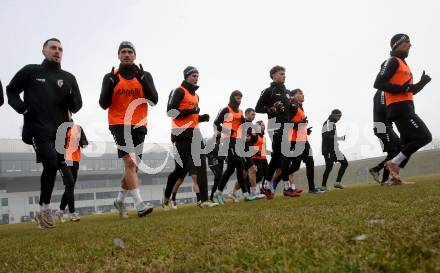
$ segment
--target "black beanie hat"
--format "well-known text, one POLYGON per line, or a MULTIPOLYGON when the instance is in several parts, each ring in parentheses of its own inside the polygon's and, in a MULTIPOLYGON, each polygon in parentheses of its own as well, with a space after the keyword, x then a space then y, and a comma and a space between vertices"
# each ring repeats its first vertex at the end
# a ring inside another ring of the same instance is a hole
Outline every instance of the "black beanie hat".
POLYGON ((189 66, 185 68, 183 73, 184 77, 184 79, 187 79, 187 77, 194 73, 199 73, 197 69, 196 68, 192 66, 189 66))
POLYGON ((342 112, 338 109, 334 109, 333 111, 332 109, 331 115, 342 115, 342 112))
POLYGON ((127 41, 122 41, 119 46, 118 51, 118 55, 123 48, 128 48, 132 50, 133 50, 133 51, 136 56, 136 51, 134 46, 131 42, 127 41))
POLYGON ((410 40, 408 35, 400 33, 395 35, 391 38, 390 45, 393 51, 394 50, 398 47, 398 46, 404 42, 409 42, 410 40))
POLYGON ((290 94, 290 96, 294 96, 297 92, 302 92, 302 90, 298 88, 296 89, 294 89, 289 92, 290 94))

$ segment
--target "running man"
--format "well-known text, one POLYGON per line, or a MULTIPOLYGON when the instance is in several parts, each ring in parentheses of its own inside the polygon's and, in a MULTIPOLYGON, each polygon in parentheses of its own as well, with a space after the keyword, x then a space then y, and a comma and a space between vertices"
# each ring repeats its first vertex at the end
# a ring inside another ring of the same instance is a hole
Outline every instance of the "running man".
POLYGON ((73 222, 80 222, 80 217, 79 213, 75 211, 75 204, 74 193, 75 185, 77 180, 79 168, 79 164, 81 159, 81 148, 85 148, 88 144, 88 142, 84 131, 82 127, 74 123, 72 118, 72 114, 68 111, 69 117, 69 121, 72 122, 72 126, 68 128, 66 138, 66 151, 65 158, 68 165, 71 171, 73 178, 73 184, 69 185, 65 185, 65 190, 62 196, 60 204, 60 209, 56 214, 61 222, 65 221, 66 215, 73 222), (68 205, 69 213, 65 213, 65 210, 68 205))
POLYGON ((270 199, 274 197, 272 186, 273 176, 276 170, 281 168, 282 163, 281 161, 285 158, 281 152, 281 144, 284 127, 284 123, 289 122, 289 115, 287 110, 290 104, 289 90, 284 85, 286 77, 285 73, 286 71, 284 67, 280 66, 275 66, 269 72, 270 76, 273 81, 269 87, 262 91, 262 92, 255 108, 256 112, 268 115, 268 131, 272 141, 272 147, 271 160, 269 164, 269 169, 265 178, 265 181, 262 194, 263 192, 270 199))
POLYGON ((63 153, 59 153, 64 147, 57 147, 56 143, 65 143, 65 134, 62 140, 56 139, 57 131, 60 125, 69 121, 68 112, 76 113, 82 106, 81 94, 75 77, 70 73, 61 69, 61 63, 63 55, 63 48, 59 39, 51 38, 44 42, 42 52, 45 58, 42 64, 33 64, 23 67, 13 78, 7 87, 8 102, 17 113, 23 114, 24 120, 22 139, 26 144, 33 145, 37 158, 37 162, 42 162, 43 170, 41 175, 40 210, 35 216, 35 221, 40 228, 53 228, 55 225, 50 206, 57 170, 61 171, 64 185, 73 185, 73 178, 70 168, 66 165, 63 153), (23 101, 19 95, 24 92, 23 101))
POLYGON ((289 134, 290 148, 295 154, 296 156, 290 158, 283 165, 282 173, 284 184, 284 196, 295 197, 303 191, 295 189, 295 184, 290 183, 289 176, 299 170, 302 161, 306 166, 306 174, 308 182, 309 192, 311 194, 316 194, 321 192, 321 190, 315 187, 314 178, 314 161, 311 146, 308 140, 308 135, 311 135, 311 127, 308 129, 308 121, 303 108, 304 98, 303 90, 295 89, 290 92, 290 99, 291 103, 289 111, 290 115, 290 122, 294 125, 289 134), (292 164, 292 166, 289 165, 289 160, 292 164))
POLYGON ((257 169, 256 179, 257 183, 261 189, 268 171, 268 164, 266 156, 267 152, 266 148, 265 127, 264 121, 260 120, 256 122, 257 134, 257 139, 254 144, 255 154, 251 157, 257 169))
POLYGON ((390 160, 396 156, 400 151, 400 141, 399 137, 393 129, 392 123, 387 120, 386 115, 386 109, 385 94, 382 90, 377 90, 374 96, 373 103, 373 107, 374 135, 378 138, 382 148, 383 152, 386 152, 387 154, 386 158, 374 167, 369 169, 369 173, 372 175, 373 179, 381 185, 383 185, 387 183, 389 176, 389 170, 385 166, 386 162, 390 160), (380 178, 380 172, 383 168, 382 178, 380 178))
POLYGON ((433 140, 429 130, 421 118, 416 114, 413 100, 413 96, 422 90, 432 79, 423 71, 420 81, 413 85, 413 75, 405 60, 408 56, 411 46, 412 46, 408 35, 404 34, 397 34, 392 37, 390 44, 391 48, 390 57, 386 62, 382 64, 381 69, 375 80, 374 88, 385 91, 385 98, 387 109, 387 121, 394 122, 400 134, 401 146, 401 151, 393 158, 387 162, 385 166, 390 172, 390 180, 391 184, 401 184, 399 171, 405 161, 408 161, 412 154, 433 140))
POLYGON ((326 121, 324 122, 322 130, 322 153, 324 157, 326 166, 323 175, 322 186, 321 191, 328 191, 327 186, 327 180, 335 162, 339 162, 340 166, 335 184, 334 185, 335 188, 344 189, 344 187, 341 183, 344 173, 348 166, 348 162, 344 154, 339 150, 339 146, 338 141, 345 141, 345 136, 338 137, 336 129, 336 124, 340 119, 342 115, 341 111, 335 108, 331 113, 326 121))
POLYGON ((130 194, 134 201, 138 217, 142 217, 152 212, 154 207, 144 203, 140 194, 140 185, 137 172, 138 170, 137 165, 141 161, 145 136, 147 133, 147 119, 149 107, 157 104, 158 100, 158 95, 151 74, 143 69, 142 65, 137 66, 134 62, 136 59, 136 53, 134 45, 130 42, 124 41, 119 45, 118 52, 118 57, 120 61, 119 68, 115 70, 113 67, 110 73, 106 74, 103 79, 102 88, 99 103, 102 109, 108 110, 108 117, 109 129, 115 141, 118 151, 118 157, 122 159, 124 163, 124 173, 121 179, 121 189, 116 200, 114 202, 114 206, 118 210, 120 218, 127 218, 128 216, 124 202, 126 197, 130 194))
POLYGON ((168 177, 162 205, 164 209, 168 209, 170 205, 170 199, 174 187, 177 182, 181 183, 188 173, 192 176, 194 190, 196 193, 197 205, 201 207, 208 207, 212 206, 207 200, 203 200, 198 181, 198 169, 195 161, 193 157, 197 152, 192 150, 193 144, 196 149, 202 149, 202 139, 199 127, 199 122, 209 122, 209 114, 199 115, 200 110, 199 105, 199 97, 195 91, 199 88, 198 84, 199 72, 195 67, 189 66, 183 72, 184 79, 180 86, 170 93, 167 108, 167 115, 172 118, 171 140, 177 152, 174 157, 175 163, 175 168, 168 177))
POLYGON ((228 105, 220 111, 213 124, 217 127, 217 131, 221 132, 223 141, 225 141, 224 145, 228 145, 227 163, 227 167, 223 174, 213 200, 222 205, 225 203, 224 198, 223 191, 235 169, 238 182, 244 195, 245 201, 257 200, 255 194, 249 194, 247 191, 244 176, 245 164, 244 159, 237 152, 237 143, 243 143, 244 145, 245 139, 243 136, 243 129, 242 125, 245 121, 242 110, 239 109, 243 95, 240 91, 236 90, 231 93, 228 105))

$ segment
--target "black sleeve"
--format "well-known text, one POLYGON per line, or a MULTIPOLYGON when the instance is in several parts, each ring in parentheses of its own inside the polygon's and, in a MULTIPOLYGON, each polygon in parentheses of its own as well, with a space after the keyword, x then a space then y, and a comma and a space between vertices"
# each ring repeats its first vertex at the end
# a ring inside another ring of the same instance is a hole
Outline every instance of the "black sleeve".
POLYGON ((228 112, 228 108, 226 107, 219 112, 215 120, 214 121, 214 125, 217 129, 218 132, 221 132, 222 130, 222 125, 224 121, 224 117, 228 112))
POLYGON ((144 77, 142 77, 141 82, 141 84, 143 88, 145 98, 150 101, 152 106, 156 105, 158 102, 158 94, 154 84, 153 78, 149 72, 144 71, 144 77))
POLYGON ((256 105, 255 110, 257 113, 261 113, 265 114, 269 113, 269 109, 270 107, 269 102, 270 104, 270 98, 269 89, 263 90, 258 100, 256 105))
POLYGON ((0 105, 1 107, 4 103, 3 89, 1 81, 0 82, 0 105))
POLYGON ((81 132, 79 144, 81 148, 85 148, 89 144, 84 130, 81 126, 80 129, 81 127, 81 132))
POLYGON ((109 73, 104 76, 102 84, 101 92, 99 100, 99 104, 101 108, 105 110, 109 108, 111 104, 115 85, 111 79, 111 77, 110 73, 109 73))
POLYGON ((78 84, 74 76, 72 74, 72 87, 70 97, 69 104, 68 108, 70 112, 75 113, 79 111, 82 107, 82 99, 78 84))
POLYGON ((184 92, 182 89, 178 88, 170 92, 167 107, 167 113, 168 117, 182 118, 188 116, 188 115, 196 113, 193 109, 178 110, 181 101, 184 97, 184 92))
POLYGON ((394 75, 398 68, 399 64, 397 60, 393 57, 392 57, 382 64, 381 69, 377 76, 374 84, 374 88, 392 93, 400 93, 407 92, 409 89, 409 82, 408 84, 400 85, 389 83, 389 81, 393 75, 394 75))
POLYGON ((6 88, 6 92, 8 99, 8 103, 14 110, 20 114, 23 114, 27 109, 25 102, 21 99, 20 95, 27 87, 29 83, 29 72, 30 74, 29 68, 26 66, 17 72, 9 84, 6 88))

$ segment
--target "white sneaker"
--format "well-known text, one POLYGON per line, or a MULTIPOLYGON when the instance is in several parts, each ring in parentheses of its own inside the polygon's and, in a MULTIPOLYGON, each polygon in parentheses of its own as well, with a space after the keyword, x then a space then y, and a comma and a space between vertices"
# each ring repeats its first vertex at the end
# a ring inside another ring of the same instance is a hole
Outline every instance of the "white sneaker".
POLYGON ((335 182, 334 187, 335 188, 344 189, 345 187, 340 183, 342 182, 335 182))
POLYGON ((61 223, 64 223, 65 221, 65 216, 64 212, 60 210, 61 211, 57 211, 56 214, 57 217, 61 223))
POLYGON ((70 216, 70 221, 73 222, 78 222, 80 221, 80 217, 79 213, 75 212, 73 213, 71 213, 70 216))
POLYGON ((153 209, 153 205, 152 207, 150 204, 143 202, 136 206, 138 217, 143 217, 147 215, 148 214, 152 213, 153 209))
POLYGON ((177 209, 177 204, 176 200, 172 200, 171 199, 170 204, 171 209, 177 209))
POLYGON ((116 199, 114 202, 114 207, 118 210, 119 214, 119 217, 122 219, 127 219, 128 217, 128 213, 126 209, 125 204, 121 202, 118 202, 116 199))

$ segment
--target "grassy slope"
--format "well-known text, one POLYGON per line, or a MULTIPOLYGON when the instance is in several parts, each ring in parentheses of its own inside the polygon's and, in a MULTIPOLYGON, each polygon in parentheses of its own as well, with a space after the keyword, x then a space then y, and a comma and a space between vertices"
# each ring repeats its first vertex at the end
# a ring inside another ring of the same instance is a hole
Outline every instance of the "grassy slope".
POLYGON ((0 226, 0 272, 207 272, 415 272, 440 272, 440 175, 415 178, 418 184, 398 187, 380 187, 372 184, 352 187, 318 196, 305 196, 295 199, 280 197, 270 201, 263 200, 249 203, 232 204, 210 209, 199 209, 191 206, 168 212, 157 211, 142 220, 133 215, 127 220, 118 220, 116 215, 103 215, 82 218, 81 223, 65 223, 52 230, 38 230, 33 223, 0 226), (115 247, 112 240, 120 237, 125 243, 125 249, 115 247), (352 241, 353 237, 364 234, 368 237, 363 241, 352 241), (366 220, 384 220, 378 224, 367 224, 366 220))

